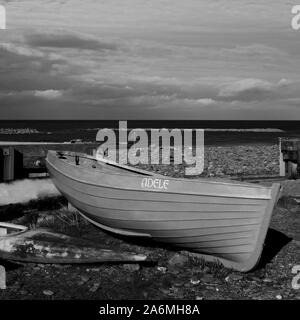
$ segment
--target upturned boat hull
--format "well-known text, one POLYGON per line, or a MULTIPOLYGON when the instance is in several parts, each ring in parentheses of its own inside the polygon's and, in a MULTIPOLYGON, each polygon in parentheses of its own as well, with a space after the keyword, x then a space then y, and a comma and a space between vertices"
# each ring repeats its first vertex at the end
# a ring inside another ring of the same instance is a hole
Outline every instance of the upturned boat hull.
POLYGON ((73 153, 58 153, 49 150, 46 161, 48 170, 56 187, 87 220, 104 229, 116 233, 128 236, 150 237, 157 241, 199 253, 207 260, 217 260, 226 266, 242 271, 247 271, 253 268, 259 260, 270 221, 273 209, 279 197, 280 184, 273 184, 271 188, 253 184, 239 183, 230 180, 196 179, 178 179, 164 176, 112 163, 102 162, 86 155, 77 155, 77 165, 73 153))

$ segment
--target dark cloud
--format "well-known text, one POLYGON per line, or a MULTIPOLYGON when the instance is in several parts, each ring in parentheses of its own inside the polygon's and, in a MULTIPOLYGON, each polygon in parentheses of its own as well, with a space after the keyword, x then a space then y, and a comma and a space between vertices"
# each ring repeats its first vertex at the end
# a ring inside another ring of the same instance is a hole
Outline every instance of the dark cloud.
POLYGON ((1 71, 0 76, 0 93, 3 92, 16 91, 14 92, 30 90, 65 89, 69 87, 69 81, 61 75, 56 75, 53 71, 53 65, 63 65, 63 61, 59 59, 51 59, 47 56, 45 56, 41 53, 24 47, 9 45, 8 44, 0 46, 0 54, 1 58, 0 63, 0 67, 1 71))
POLYGON ((99 50, 117 50, 118 46, 116 44, 103 42, 92 38, 81 35, 72 34, 66 33, 36 33, 34 34, 30 34, 26 36, 26 40, 28 44, 34 47, 41 47, 64 48, 74 48, 78 49, 99 50))

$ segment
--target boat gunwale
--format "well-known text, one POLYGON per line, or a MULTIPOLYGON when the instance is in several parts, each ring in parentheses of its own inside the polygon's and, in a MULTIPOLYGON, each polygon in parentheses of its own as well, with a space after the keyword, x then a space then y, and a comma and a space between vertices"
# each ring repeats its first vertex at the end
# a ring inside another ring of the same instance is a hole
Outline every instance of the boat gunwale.
MULTIPOLYGON (((124 169, 124 171, 131 171, 136 173, 136 175, 132 175, 113 171, 109 173, 110 174, 131 177, 139 176, 139 170, 141 175, 142 174, 149 176, 157 176, 165 179, 183 182, 195 183, 199 183, 199 182, 203 183, 220 184, 234 186, 248 187, 256 189, 270 190, 271 187, 264 186, 254 183, 241 182, 224 178, 220 178, 220 180, 215 178, 213 179, 202 177, 197 178, 199 179, 180 178, 163 175, 158 173, 140 169, 133 167, 128 166, 119 164, 117 162, 113 162, 108 160, 97 159, 84 153, 80 153, 70 152, 67 156, 73 156, 72 154, 76 155, 80 155, 81 158, 85 158, 93 161, 102 163, 117 167, 117 168, 124 169)), ((49 150, 48 153, 54 154, 55 157, 60 160, 55 153, 61 151, 49 150)), ((64 161, 66 164, 73 167, 78 168, 76 164, 69 162, 64 161)), ((108 174, 108 173, 104 172, 97 168, 93 168, 93 170, 101 172, 101 174, 108 174)), ((86 170, 90 171, 90 168, 85 167, 81 167, 80 170, 86 170)), ((48 156, 45 161, 47 161, 48 156)))

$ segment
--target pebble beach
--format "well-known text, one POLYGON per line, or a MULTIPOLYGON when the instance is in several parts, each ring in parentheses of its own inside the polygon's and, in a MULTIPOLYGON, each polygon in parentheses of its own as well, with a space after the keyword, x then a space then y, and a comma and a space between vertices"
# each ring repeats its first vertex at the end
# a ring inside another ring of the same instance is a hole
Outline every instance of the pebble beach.
MULTIPOLYGON (((0 215, 7 221, 26 225, 30 228, 45 227, 55 231, 100 242, 109 247, 127 250, 147 255, 154 263, 150 265, 137 264, 63 265, 24 264, 19 265, 3 262, 7 270, 7 290, 0 290, 0 299, 151 299, 193 299, 197 300, 234 299, 300 299, 300 292, 292 287, 293 267, 300 265, 300 215, 299 206, 293 197, 300 194, 300 180, 287 180, 281 182, 283 189, 283 195, 273 213, 261 261, 257 268, 245 274, 189 257, 185 252, 175 250, 149 242, 135 242, 106 233, 95 227, 78 217, 74 218, 74 212, 68 212, 66 205, 59 196, 37 199, 21 205, 17 203, 0 207, 0 215)), ((248 176, 279 176, 279 148, 277 143, 235 144, 229 145, 210 145, 205 147, 204 170, 201 174, 189 178, 198 179, 202 177, 223 178, 240 178, 248 176)), ((185 164, 171 165, 137 165, 141 168, 158 172, 167 176, 181 177, 185 175, 185 164)))

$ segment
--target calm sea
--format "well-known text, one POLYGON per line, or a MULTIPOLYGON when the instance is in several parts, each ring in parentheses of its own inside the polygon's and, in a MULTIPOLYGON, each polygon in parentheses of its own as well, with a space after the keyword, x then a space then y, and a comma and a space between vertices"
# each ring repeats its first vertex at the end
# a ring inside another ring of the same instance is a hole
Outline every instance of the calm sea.
MULTIPOLYGON (((145 121, 127 121, 128 129, 137 128, 156 128, 203 129, 208 129, 205 132, 205 145, 212 145, 235 144, 272 144, 277 143, 279 137, 300 137, 300 121, 160 121, 149 120, 145 121)), ((89 121, 91 120, 75 121, 71 120, 67 121, 46 121, 32 120, 20 121, 7 120, 5 121, 0 121, 0 141, 50 141, 57 142, 68 141, 74 139, 81 139, 84 141, 95 141, 97 131, 102 128, 113 128, 117 130, 119 127, 119 121, 111 120, 101 120, 89 121)))

